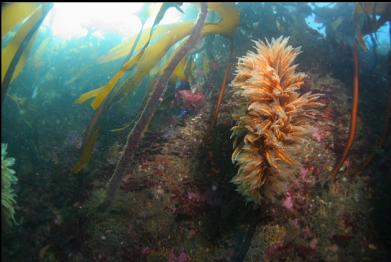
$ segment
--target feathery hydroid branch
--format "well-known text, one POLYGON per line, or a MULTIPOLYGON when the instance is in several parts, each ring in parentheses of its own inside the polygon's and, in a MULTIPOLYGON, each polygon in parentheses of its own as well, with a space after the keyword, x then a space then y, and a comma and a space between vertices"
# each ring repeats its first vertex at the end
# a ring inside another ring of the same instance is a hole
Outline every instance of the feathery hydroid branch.
POLYGON ((238 187, 238 191, 242 193, 248 200, 258 202, 263 196, 273 200, 276 195, 283 193, 290 179, 289 174, 289 168, 298 164, 290 154, 291 149, 308 134, 310 126, 310 120, 315 119, 317 112, 316 107, 323 105, 315 101, 321 96, 310 92, 300 95, 297 91, 303 85, 306 74, 295 72, 297 65, 291 65, 301 50, 287 45, 289 39, 281 36, 277 39, 272 39, 271 43, 260 41, 254 41, 256 46, 256 53, 249 51, 247 55, 239 59, 235 78, 232 82, 235 94, 245 107, 238 110, 234 116, 237 125, 232 128, 232 137, 234 137, 234 151, 231 158, 239 167, 237 174, 232 180, 238 187))

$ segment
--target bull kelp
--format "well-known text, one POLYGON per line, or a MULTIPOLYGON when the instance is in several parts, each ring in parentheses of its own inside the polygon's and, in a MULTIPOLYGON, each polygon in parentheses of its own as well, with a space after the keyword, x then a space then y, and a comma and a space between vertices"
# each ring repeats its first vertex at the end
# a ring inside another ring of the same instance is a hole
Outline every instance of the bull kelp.
POLYGON ((241 3, 223 2, 189 3, 180 2, 150 3, 2 3, 2 235, 2 258, 6 261, 375 261, 390 261, 390 169, 391 63, 391 5, 387 3, 241 3))

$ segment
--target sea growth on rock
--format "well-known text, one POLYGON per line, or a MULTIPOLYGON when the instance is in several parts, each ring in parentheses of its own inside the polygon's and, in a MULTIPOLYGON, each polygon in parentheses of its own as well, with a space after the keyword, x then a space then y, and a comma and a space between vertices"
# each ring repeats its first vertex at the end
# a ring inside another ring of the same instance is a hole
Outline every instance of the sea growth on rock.
POLYGON ((2 224, 10 225, 15 221, 14 217, 15 211, 14 207, 16 203, 15 199, 15 195, 13 190, 11 186, 17 182, 17 178, 15 175, 15 171, 10 168, 15 163, 15 159, 7 156, 7 144, 1 144, 1 175, 2 179, 1 180, 2 188, 1 197, 2 207, 1 211, 2 215, 2 224))
POLYGON ((290 182, 295 177, 292 173, 293 167, 298 167, 299 163, 293 156, 299 149, 300 142, 311 134, 311 120, 315 120, 321 103, 317 101, 321 94, 301 93, 297 92, 303 85, 306 74, 294 72, 297 66, 292 64, 300 52, 300 48, 294 48, 287 43, 289 39, 282 36, 269 42, 255 41, 256 53, 249 51, 247 55, 239 59, 235 77, 232 83, 237 99, 240 105, 233 117, 236 121, 236 125, 232 129, 232 137, 234 137, 234 151, 232 155, 232 161, 240 167, 232 182, 238 186, 238 190, 250 201, 258 202, 264 197, 273 201, 276 196, 281 196, 286 190, 290 182))

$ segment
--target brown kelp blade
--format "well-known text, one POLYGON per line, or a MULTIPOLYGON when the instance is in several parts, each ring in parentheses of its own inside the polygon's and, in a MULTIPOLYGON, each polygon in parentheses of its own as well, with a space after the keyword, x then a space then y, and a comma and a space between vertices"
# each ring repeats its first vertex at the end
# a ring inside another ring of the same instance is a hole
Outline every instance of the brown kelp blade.
MULTIPOLYGON (((120 88, 121 90, 119 93, 120 96, 126 96, 133 92, 139 85, 144 78, 150 71, 166 53, 168 49, 190 34, 192 27, 192 22, 184 22, 176 25, 173 29, 166 32, 166 34, 153 44, 148 46, 145 50, 140 51, 125 64, 114 76, 107 84, 96 89, 87 92, 81 95, 75 102, 81 104, 92 98, 91 107, 96 110, 102 103, 125 73, 137 63, 138 64, 135 72, 131 78, 128 78, 120 88), (148 59, 142 59, 142 57, 146 57, 148 59)), ((239 13, 231 4, 211 3, 209 5, 210 9, 215 11, 223 18, 217 23, 209 23, 204 26, 202 32, 203 36, 211 34, 221 34, 227 36, 231 36, 239 22, 239 13)), ((127 55, 127 52, 122 54, 127 55)))
POLYGON ((159 24, 163 18, 165 14, 168 10, 169 8, 174 7, 179 8, 179 6, 183 3, 176 3, 164 2, 161 6, 156 16, 152 26, 150 30, 148 41, 145 44, 141 50, 141 53, 144 53, 145 50, 149 44, 152 37, 152 35, 156 28, 159 24))
POLYGON ((140 12, 141 23, 142 23, 140 30, 134 42, 133 43, 128 55, 125 57, 123 65, 124 64, 133 56, 133 55, 139 42, 144 31, 144 27, 147 20, 147 4, 144 4, 143 7, 140 12))
POLYGON ((86 142, 83 146, 82 154, 79 160, 74 166, 72 169, 72 173, 76 173, 80 172, 85 165, 85 163, 87 163, 90 161, 92 154, 97 138, 99 134, 99 129, 98 128, 94 129, 93 129, 91 133, 87 133, 86 137, 84 141, 86 142))
POLYGON ((41 4, 39 3, 7 3, 2 6, 1 15, 1 34, 3 38, 8 32, 10 32, 17 25, 32 14, 33 14, 35 10, 41 6, 41 4))
POLYGON ((7 93, 9 85, 13 78, 15 71, 20 60, 23 54, 28 46, 30 42, 33 38, 37 30, 53 5, 51 4, 42 5, 37 9, 34 12, 23 25, 22 27, 8 45, 2 51, 2 104, 7 93))
MULTIPOLYGON (((153 25, 151 28, 147 42, 143 46, 136 56, 132 57, 135 49, 141 37, 142 31, 140 31, 129 53, 126 58, 124 63, 122 67, 108 83, 108 84, 99 88, 86 93, 79 97, 75 102, 81 104, 93 97, 96 97, 91 104, 92 108, 96 110, 102 103, 107 96, 115 86, 122 76, 128 71, 135 67, 137 63, 141 61, 148 46, 151 40, 154 30, 158 25, 162 19, 165 13, 171 5, 167 3, 163 3, 156 17, 153 25)), ((142 80, 143 76, 138 79, 142 80)), ((135 85, 138 86, 139 82, 135 85)))
POLYGON ((99 107, 97 111, 95 111, 94 115, 90 122, 89 126, 88 126, 84 136, 82 148, 81 156, 78 162, 74 165, 72 169, 72 173, 78 173, 87 165, 91 158, 96 142, 98 136, 103 122, 103 117, 110 108, 113 102, 113 97, 115 97, 115 92, 108 97, 104 100, 101 107, 99 107))
MULTIPOLYGON (((75 101, 78 103, 83 103, 89 99, 93 99, 91 106, 96 110, 103 106, 108 107, 93 116, 98 119, 91 121, 90 127, 97 126, 93 123, 98 123, 110 106, 121 97, 126 97, 139 87, 141 82, 151 71, 154 67, 162 58, 172 46, 185 37, 189 35, 193 26, 191 22, 185 22, 174 28, 176 30, 171 30, 160 39, 146 48, 144 58, 139 61, 142 54, 138 53, 127 62, 114 76, 106 85, 83 94, 75 101), (131 76, 120 86, 115 86, 124 73, 138 61, 137 66, 131 76)), ((202 31, 202 37, 209 34, 222 34, 226 36, 231 36, 239 22, 239 11, 231 4, 210 3, 208 7, 212 10, 216 11, 222 18, 217 24, 204 24, 202 31)), ((89 157, 84 157, 80 164, 79 170, 88 164, 89 157)), ((87 150, 83 147, 83 155, 92 154, 92 147, 87 150)), ((92 131, 86 133, 85 139, 90 140, 92 131)), ((86 140, 83 144, 87 145, 92 144, 86 140)))

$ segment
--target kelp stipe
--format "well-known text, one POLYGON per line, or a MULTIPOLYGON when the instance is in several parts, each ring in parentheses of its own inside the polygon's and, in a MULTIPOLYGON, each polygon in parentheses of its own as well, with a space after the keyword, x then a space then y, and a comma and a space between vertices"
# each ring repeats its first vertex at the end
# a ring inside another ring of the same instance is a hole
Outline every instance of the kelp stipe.
POLYGON ((147 101, 138 120, 132 130, 129 132, 125 146, 120 158, 117 162, 116 167, 110 180, 106 194, 107 198, 104 205, 109 206, 114 198, 116 191, 119 186, 120 180, 124 170, 127 164, 132 162, 136 151, 154 115, 156 108, 159 104, 159 98, 164 95, 170 77, 177 65, 190 50, 194 48, 201 35, 201 30, 206 18, 207 12, 207 3, 201 3, 201 9, 200 14, 188 40, 182 44, 176 52, 171 60, 165 68, 163 72, 157 79, 152 89, 152 92, 147 101))

